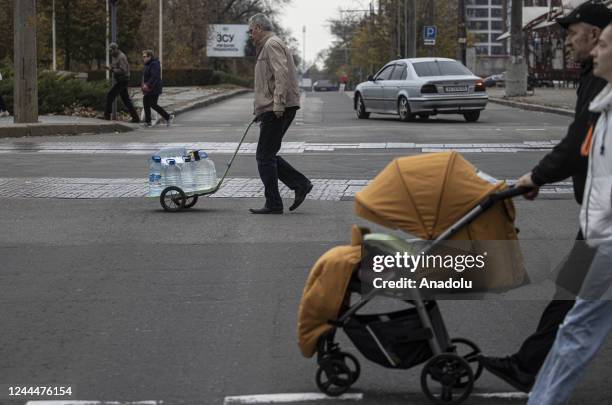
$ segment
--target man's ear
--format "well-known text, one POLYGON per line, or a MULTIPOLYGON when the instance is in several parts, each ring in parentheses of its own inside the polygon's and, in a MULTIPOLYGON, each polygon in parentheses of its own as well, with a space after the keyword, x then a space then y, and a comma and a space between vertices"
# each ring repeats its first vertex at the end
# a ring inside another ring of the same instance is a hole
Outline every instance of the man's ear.
POLYGON ((591 30, 591 39, 595 41, 596 42, 599 38, 600 34, 601 36, 602 29, 601 29, 597 27, 593 27, 591 30))

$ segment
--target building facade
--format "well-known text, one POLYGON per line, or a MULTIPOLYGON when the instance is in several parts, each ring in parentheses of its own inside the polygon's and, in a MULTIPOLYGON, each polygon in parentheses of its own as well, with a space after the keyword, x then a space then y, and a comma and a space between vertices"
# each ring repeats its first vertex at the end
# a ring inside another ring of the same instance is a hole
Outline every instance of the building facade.
POLYGON ((473 39, 473 45, 478 56, 502 56, 507 54, 506 48, 503 42, 495 40, 506 30, 507 0, 465 0, 465 5, 467 28, 473 39))

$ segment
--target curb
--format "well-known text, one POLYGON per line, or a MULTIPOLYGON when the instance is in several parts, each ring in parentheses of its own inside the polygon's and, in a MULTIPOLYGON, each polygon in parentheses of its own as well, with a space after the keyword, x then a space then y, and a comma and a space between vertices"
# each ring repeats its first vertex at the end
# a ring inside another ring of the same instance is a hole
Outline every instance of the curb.
POLYGON ((197 109, 221 102, 236 96, 248 93, 253 90, 247 89, 238 89, 218 96, 214 96, 190 103, 173 111, 174 114, 177 115, 181 114, 197 109))
POLYGON ((489 101, 495 103, 512 107, 519 108, 525 110, 543 112, 556 114, 566 116, 572 117, 576 114, 574 111, 561 108, 545 106, 542 105, 509 100, 501 98, 489 97, 489 101))
MULTIPOLYGON (((138 126, 120 122, 107 123, 109 122, 102 122, 98 124, 94 123, 73 124, 67 123, 50 124, 46 123, 18 124, 17 126, 9 127, 4 127, 0 126, 0 138, 13 138, 24 137, 47 136, 73 136, 87 134, 97 134, 114 132, 119 133, 132 131, 138 128, 138 126)), ((221 102, 233 97, 251 92, 251 89, 239 89, 230 92, 189 103, 172 112, 177 115, 214 104, 221 102)))
POLYGON ((37 136, 71 136, 85 134, 96 134, 114 132, 128 132, 134 130, 131 125, 116 122, 114 123, 102 123, 98 124, 92 123, 77 124, 63 123, 54 124, 44 123, 20 124, 13 127, 0 127, 0 138, 34 137, 37 136))

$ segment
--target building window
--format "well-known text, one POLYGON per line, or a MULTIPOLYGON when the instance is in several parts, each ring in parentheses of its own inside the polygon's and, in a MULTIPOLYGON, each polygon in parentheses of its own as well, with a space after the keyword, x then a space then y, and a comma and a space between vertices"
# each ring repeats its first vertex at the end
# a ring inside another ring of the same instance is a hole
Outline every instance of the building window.
POLYGON ((502 21, 491 21, 491 30, 501 31, 505 28, 504 26, 504 22, 502 21))
POLYGON ((487 30, 489 29, 489 25, 488 21, 481 21, 478 20, 474 21, 469 21, 468 24, 468 29, 473 30, 487 30))
POLYGON ((489 54, 489 50, 488 46, 476 46, 475 48, 477 56, 478 55, 487 55, 489 54))
POLYGON ((491 47, 491 55, 504 55, 506 54, 504 46, 498 46, 494 45, 492 46, 491 47))
POLYGON ((491 11, 491 17, 502 17, 502 9, 500 8, 492 8, 491 11))
POLYGON ((502 0, 491 0, 491 5, 502 5, 502 0))
POLYGON ((466 4, 467 6, 474 5, 489 5, 489 0, 466 0, 466 4))
POLYGON ((489 42, 489 34, 487 33, 483 34, 475 34, 475 42, 482 42, 486 43, 489 42))
MULTIPOLYGON (((488 18, 489 16, 489 10, 486 8, 471 8, 467 9, 467 14, 468 18, 488 18)), ((500 12, 500 16, 501 14, 501 10, 499 10, 500 12)))

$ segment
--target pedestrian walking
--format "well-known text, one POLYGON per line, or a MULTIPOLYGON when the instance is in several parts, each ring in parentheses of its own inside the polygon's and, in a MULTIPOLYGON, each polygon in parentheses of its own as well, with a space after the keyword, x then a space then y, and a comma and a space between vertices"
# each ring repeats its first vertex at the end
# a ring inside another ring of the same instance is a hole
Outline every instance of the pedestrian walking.
POLYGON ((132 118, 131 123, 139 123, 139 118, 128 93, 128 89, 130 74, 129 62, 126 56, 118 47, 117 43, 112 43, 109 45, 111 56, 111 66, 107 66, 107 69, 111 71, 114 79, 115 83, 107 95, 104 119, 110 120, 113 102, 119 95, 132 118))
MULTIPOLYGON (((589 112, 589 104, 593 99, 606 85, 606 81, 593 75, 593 64, 591 55, 601 32, 612 20, 612 12, 599 1, 590 1, 579 6, 566 16, 556 20, 567 32, 566 43, 573 53, 574 60, 581 63, 581 69, 574 120, 570 125, 564 139, 547 154, 532 171, 519 179, 516 185, 530 187, 535 189, 525 197, 532 199, 537 197, 539 187, 545 184, 557 182, 572 177, 576 202, 582 204, 587 171, 587 158, 581 155, 581 147, 591 124, 597 120, 598 113, 589 112)), ((583 243, 583 231, 579 231, 574 246, 561 265, 556 279, 557 290, 553 299, 544 310, 535 332, 524 341, 519 350, 515 354, 505 357, 482 357, 481 362, 487 370, 523 392, 529 392, 544 361, 553 344, 559 327, 574 304, 574 297, 579 291, 596 252, 583 243)))
POLYGON ((290 189, 295 192, 295 200, 289 210, 293 211, 301 205, 313 187, 310 181, 278 154, 284 136, 291 124, 300 106, 300 98, 297 74, 292 55, 281 39, 272 32, 272 24, 266 15, 259 13, 249 19, 249 33, 255 42, 257 58, 255 69, 255 91, 254 114, 260 123, 260 134, 256 154, 259 175, 264 185, 266 202, 262 209, 249 209, 252 214, 283 214, 283 202, 279 192, 278 183, 279 178, 290 189))
POLYGON ((573 390, 585 372, 586 366, 596 354, 612 330, 612 204, 611 199, 612 187, 612 122, 608 116, 612 108, 612 24, 602 31, 598 44, 592 53, 594 58, 594 74, 607 80, 608 84, 590 105, 590 110, 600 114, 596 125, 583 144, 582 154, 588 156, 589 162, 585 191, 586 199, 581 209, 580 216, 581 228, 588 244, 592 247, 597 248, 597 252, 575 304, 567 315, 556 336, 555 342, 546 359, 529 398, 529 405, 561 405, 567 403, 573 390))
MULTIPOLYGON (((0 117, 5 117, 10 116, 10 114, 3 99, 1 92, 0 95, 0 117)), ((3 79, 1 72, 0 75, 0 81, 4 80, 3 79)))
POLYGON ((144 120, 144 126, 151 127, 151 109, 155 110, 165 121, 168 127, 170 126, 175 116, 171 115, 165 111, 162 107, 158 105, 158 101, 159 97, 162 93, 161 69, 159 59, 156 58, 152 50, 144 50, 142 54, 144 66, 141 88, 143 93, 143 106, 145 115, 144 120))

